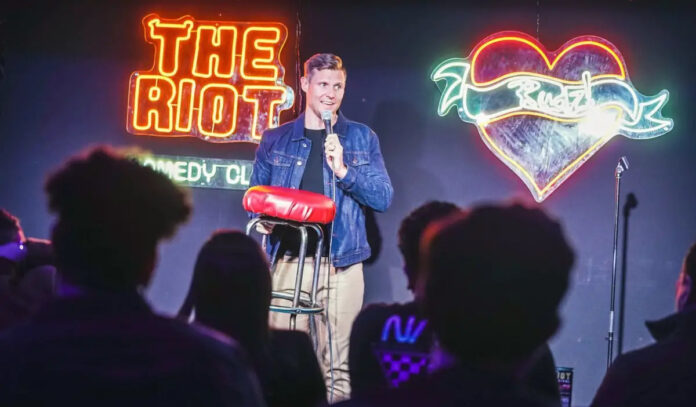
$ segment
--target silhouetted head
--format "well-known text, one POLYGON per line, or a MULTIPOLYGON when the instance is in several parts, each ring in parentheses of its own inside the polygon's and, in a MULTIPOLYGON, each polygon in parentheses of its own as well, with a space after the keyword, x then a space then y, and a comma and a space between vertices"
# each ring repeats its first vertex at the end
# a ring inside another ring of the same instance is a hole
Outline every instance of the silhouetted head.
POLYGON ((504 207, 492 206, 477 207, 467 214, 456 216, 435 224, 426 231, 423 241, 423 266, 425 270, 425 311, 443 347, 462 360, 472 363, 514 363, 525 359, 554 333, 559 325, 558 306, 567 288, 574 255, 564 236, 560 225, 539 209, 531 209, 518 205, 504 207))
POLYGON ((678 311, 682 311, 686 306, 696 304, 696 294, 693 289, 693 284, 696 279, 696 244, 693 244, 689 249, 686 254, 683 262, 681 271, 677 282, 676 297, 676 307, 678 311))
POLYGON ((20 242, 24 240, 23 232, 18 219, 10 213, 4 209, 0 208, 0 246, 12 242, 20 242))
POLYGON ((22 244, 24 240, 24 236, 18 219, 14 216, 5 210, 0 208, 0 275, 14 275, 17 264, 25 255, 22 244))
POLYGON ((115 150, 101 147, 69 160, 63 167, 49 177, 45 187, 49 200, 50 210, 58 215, 52 231, 52 239, 59 269, 67 281, 79 286, 115 291, 131 290, 149 283, 155 263, 157 243, 163 238, 173 235, 177 226, 188 218, 191 210, 187 194, 164 175, 141 165, 115 150))
POLYGON ((253 354, 256 345, 265 345, 268 339, 268 316, 271 297, 271 278, 266 255, 256 241, 239 231, 223 230, 215 233, 202 247, 197 257, 189 295, 197 321, 228 334, 236 339, 253 354))
POLYGON ((404 261, 404 271, 407 277, 408 283, 408 289, 413 291, 416 285, 416 282, 420 275, 419 271, 420 265, 420 252, 419 247, 422 236, 428 225, 435 221, 445 218, 461 211, 459 207, 449 202, 435 201, 430 201, 418 207, 409 214, 402 221, 398 233, 398 246, 404 261))

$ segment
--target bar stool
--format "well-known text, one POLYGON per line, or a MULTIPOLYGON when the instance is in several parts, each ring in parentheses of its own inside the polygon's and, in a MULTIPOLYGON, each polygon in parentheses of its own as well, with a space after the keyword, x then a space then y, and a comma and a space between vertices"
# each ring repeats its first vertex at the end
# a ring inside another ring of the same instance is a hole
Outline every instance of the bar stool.
MULTIPOLYGON (((330 223, 334 219, 336 210, 335 203, 329 198, 324 195, 312 192, 274 186, 255 186, 248 189, 243 198, 244 210, 260 215, 247 223, 246 230, 247 236, 252 232, 257 224, 274 226, 282 225, 291 227, 299 232, 301 240, 298 261, 298 266, 293 294, 273 291, 272 298, 289 301, 292 305, 271 305, 270 311, 290 314, 290 329, 295 331, 297 315, 304 314, 309 316, 310 333, 315 349, 318 345, 316 327, 314 316, 324 311, 324 307, 317 303, 317 290, 324 237, 321 225, 330 223), (306 295, 301 292, 305 259, 307 254, 307 246, 308 230, 314 231, 318 239, 314 260, 314 270, 310 295, 306 295)), ((263 236, 265 247, 267 235, 263 236)))

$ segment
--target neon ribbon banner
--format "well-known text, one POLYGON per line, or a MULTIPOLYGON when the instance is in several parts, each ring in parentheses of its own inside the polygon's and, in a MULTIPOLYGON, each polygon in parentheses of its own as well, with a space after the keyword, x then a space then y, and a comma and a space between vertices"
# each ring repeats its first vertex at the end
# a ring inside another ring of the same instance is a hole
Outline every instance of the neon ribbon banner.
POLYGON ((541 202, 617 133, 633 139, 647 139, 660 136, 672 130, 673 120, 662 117, 661 111, 670 95, 665 89, 650 98, 638 92, 628 78, 624 59, 614 45, 599 37, 585 36, 572 39, 555 52, 548 52, 532 37, 516 32, 501 32, 488 37, 479 43, 467 58, 455 58, 444 61, 432 72, 431 79, 437 83, 442 92, 437 114, 444 116, 454 107, 462 121, 475 125, 488 148, 521 178, 537 201, 541 202))
POLYGON ((153 67, 147 71, 136 71, 130 76, 127 119, 127 130, 132 134, 168 137, 196 137, 212 142, 259 141, 264 130, 278 125, 280 112, 290 108, 294 101, 294 90, 283 82, 285 70, 280 62, 280 54, 287 37, 287 29, 282 23, 199 21, 187 16, 176 19, 163 19, 154 13, 143 18, 145 41, 154 45, 155 52, 153 67))

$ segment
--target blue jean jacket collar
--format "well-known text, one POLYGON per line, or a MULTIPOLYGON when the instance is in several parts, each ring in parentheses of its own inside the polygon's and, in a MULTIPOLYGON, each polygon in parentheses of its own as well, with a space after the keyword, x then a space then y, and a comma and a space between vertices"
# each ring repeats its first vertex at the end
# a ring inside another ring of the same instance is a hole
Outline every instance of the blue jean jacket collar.
MULTIPOLYGON (((305 114, 304 112, 298 116, 293 125, 293 134, 291 140, 296 141, 304 139, 304 128, 305 114)), ((337 121, 334 127, 334 132, 337 133, 340 138, 344 138, 346 134, 347 128, 347 120, 339 109, 337 116, 337 121)))

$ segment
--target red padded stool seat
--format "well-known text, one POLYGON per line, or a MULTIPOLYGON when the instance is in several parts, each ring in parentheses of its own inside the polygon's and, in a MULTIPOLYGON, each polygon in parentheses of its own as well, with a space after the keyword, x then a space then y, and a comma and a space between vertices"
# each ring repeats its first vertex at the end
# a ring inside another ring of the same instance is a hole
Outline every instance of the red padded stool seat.
POLYGON ((271 217, 303 223, 315 223, 326 224, 334 220, 336 210, 335 203, 325 195, 312 192, 282 187, 261 185, 249 188, 243 197, 243 206, 247 211, 271 217))
MULTIPOLYGON (((261 185, 249 188, 243 198, 243 206, 246 211, 261 215, 247 222, 246 233, 250 234, 258 224, 269 226, 283 225, 296 229, 300 234, 301 241, 295 285, 292 294, 283 292, 272 291, 272 298, 291 302, 290 306, 280 305, 271 305, 270 311, 290 314, 290 329, 296 329, 296 316, 302 313, 309 316, 310 334, 316 350, 318 343, 314 315, 324 312, 324 307, 317 302, 317 295, 318 283, 324 237, 324 233, 320 224, 327 224, 333 221, 336 211, 335 203, 329 198, 322 194, 282 187, 261 185), (308 231, 312 230, 317 236, 317 245, 314 257, 314 270, 310 295, 301 292, 305 256, 306 258, 308 231)), ((267 236, 263 235, 264 246, 267 240, 267 236)))

